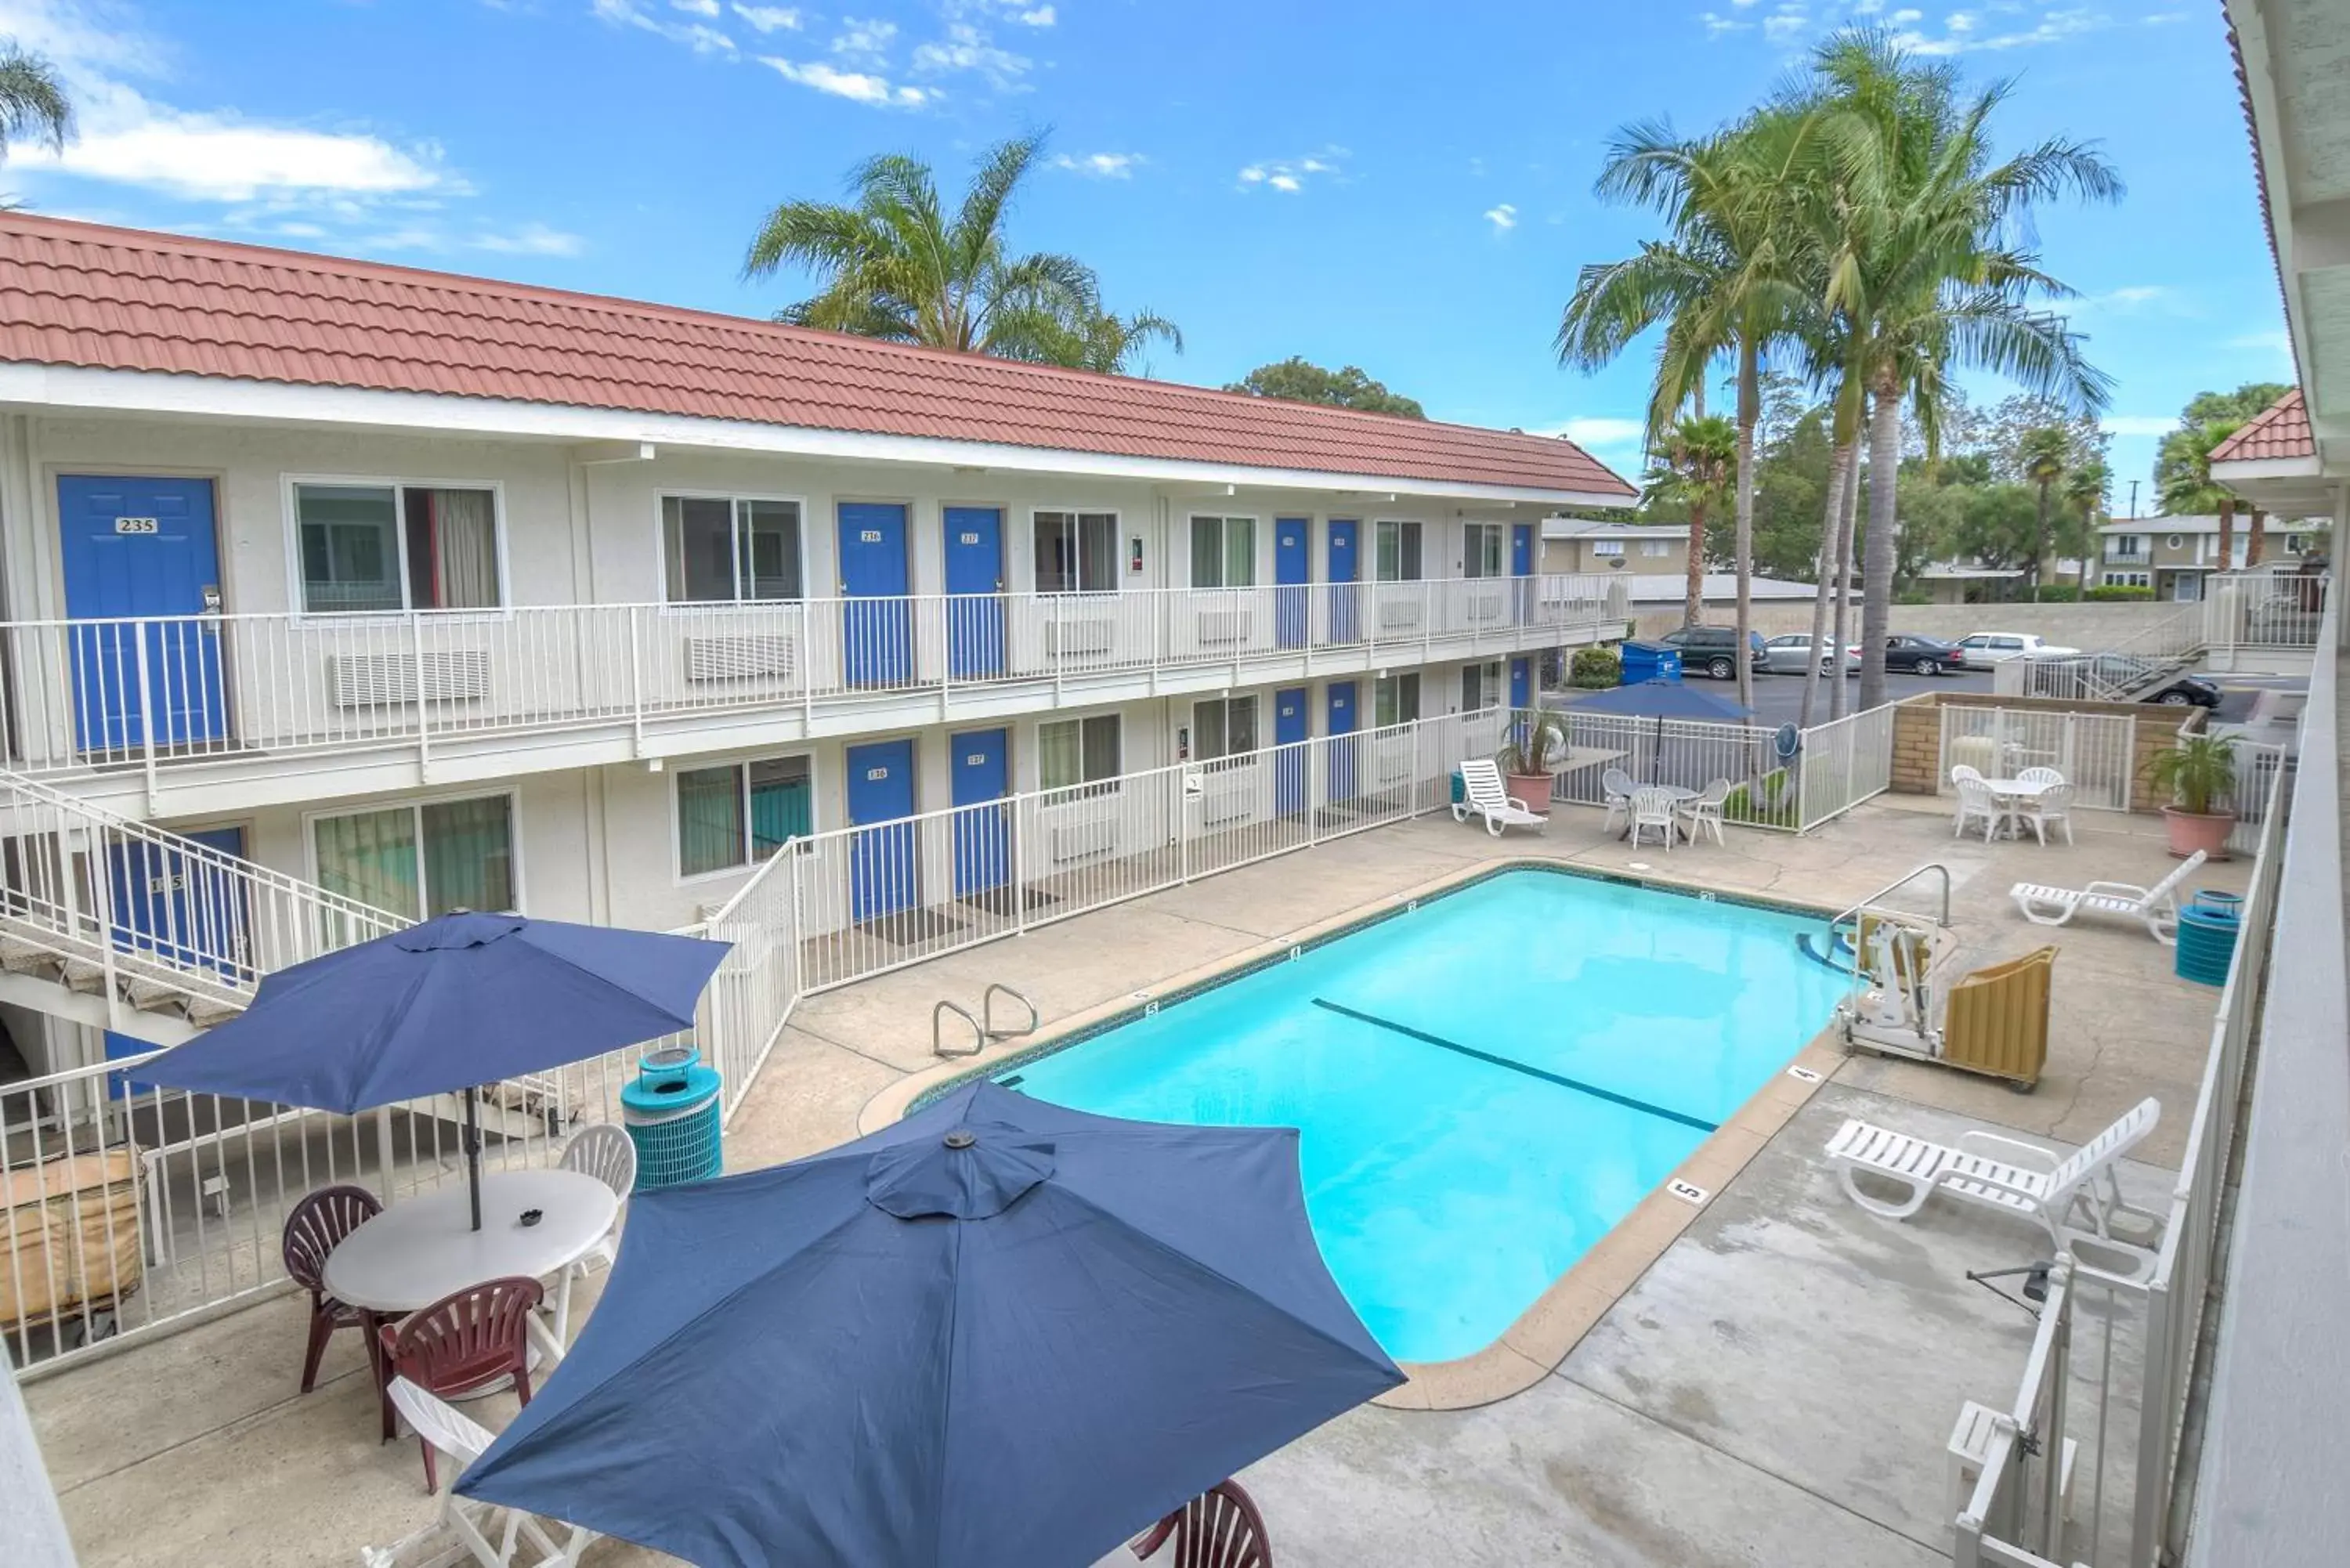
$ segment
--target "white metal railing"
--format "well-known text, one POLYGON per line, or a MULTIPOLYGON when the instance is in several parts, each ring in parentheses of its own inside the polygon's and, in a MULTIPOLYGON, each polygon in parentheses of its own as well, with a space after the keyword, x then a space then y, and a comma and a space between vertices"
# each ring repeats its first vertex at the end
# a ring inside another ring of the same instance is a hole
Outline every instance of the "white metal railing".
POLYGON ((2186 1144, 2147 1277, 2137 1282, 2061 1256, 2015 1406, 1996 1426, 1979 1482, 1953 1527, 1956 1565, 2087 1563, 2096 1568, 2154 1568, 2170 1557, 2172 1499, 2188 1407, 2213 1287, 2232 1144, 2273 932, 2286 815, 2285 772, 2268 748, 2239 742, 2240 775, 2260 790, 2241 806, 2258 825, 2254 870, 2241 906, 2238 941, 2215 1013, 2207 1057, 2189 1120, 2186 1144), (2070 1469, 2074 1493, 2071 1535, 2064 1533, 2063 1511, 2051 1511, 2055 1463, 2070 1469), (2085 1324, 2095 1324, 2098 1336, 2085 1347, 2076 1337, 2085 1324), (2084 1289, 2094 1310, 2076 1313, 2084 1289))
POLYGON ((1571 703, 1559 713, 1568 733, 1565 757, 1554 760, 1553 801, 1595 806, 1606 805, 1610 774, 1620 772, 1632 782, 1701 789, 1720 779, 1731 786, 1724 815, 1731 823, 1784 831, 1809 831, 1889 788, 1894 714, 1892 704, 1803 730, 1577 712, 1571 703))
POLYGON ((2283 571, 2250 570, 2211 574, 2206 577, 2201 608, 2205 618, 2204 642, 2215 651, 2244 648, 2272 649, 2314 649, 2321 645, 2321 623, 2331 602, 2332 576, 2283 571))
POLYGON ((2101 649, 2081 655, 2013 661, 2022 678, 2020 695, 2111 701, 2129 701, 2147 683, 2179 667, 2203 651, 2208 633, 2205 607, 2195 606, 2177 610, 2101 649))
POLYGON ((2074 788, 2074 804, 2086 808, 2126 811, 2133 799, 2136 719, 2131 715, 2043 711, 1945 702, 1936 705, 1940 728, 1936 792, 1949 794, 1950 769, 1969 764, 1987 777, 2005 779, 2031 766, 2054 766, 2074 788))
POLYGON ((1891 782, 1893 738, 1898 704, 1888 703, 1802 731, 1799 754, 1797 825, 1806 832, 1889 789, 1891 782))
POLYGON ((802 942, 799 976, 811 993, 1442 806, 1451 774, 1463 757, 1489 755, 1499 747, 1508 715, 1491 709, 1271 747, 1228 758, 1190 763, 813 836, 788 850, 802 942))
POLYGON ((16 622, 1 626, 5 733, 19 772, 42 775, 109 766, 173 768, 269 755, 398 746, 420 752, 483 736, 608 726, 641 740, 646 729, 714 714, 814 709, 894 693, 934 693, 1174 669, 1232 666, 1240 685, 1251 662, 1349 649, 1365 662, 1526 651, 1624 619, 1627 587, 1604 578, 1550 576, 1035 595, 919 596, 719 605, 618 604, 370 615, 242 615, 16 622))
POLYGON ((801 993, 799 923, 792 845, 787 844, 771 856, 733 897, 690 933, 730 943, 730 951, 713 977, 703 1002, 704 1035, 714 1066, 721 1073, 725 1116, 730 1120, 757 1076, 801 993))

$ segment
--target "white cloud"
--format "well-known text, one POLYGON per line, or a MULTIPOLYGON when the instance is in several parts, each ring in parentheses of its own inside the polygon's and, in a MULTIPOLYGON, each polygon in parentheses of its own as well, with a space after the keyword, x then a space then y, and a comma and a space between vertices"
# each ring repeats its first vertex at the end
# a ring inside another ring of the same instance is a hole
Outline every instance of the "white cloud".
POLYGON ((1513 203, 1502 202, 1485 211, 1482 215, 1493 225, 1497 233, 1504 233, 1516 227, 1518 223, 1518 210, 1513 203))
POLYGON ((1030 58, 995 47, 988 34, 971 23, 950 23, 944 39, 925 43, 915 49, 911 61, 915 70, 935 75, 965 70, 980 72, 998 88, 1012 88, 1032 65, 1030 58))
POLYGON ((1057 19, 1055 6, 1050 4, 1019 11, 1014 14, 1013 19, 1023 25, 1039 28, 1054 26, 1057 19))
MULTIPOLYGON (((1731 33, 1752 30, 1753 25, 1748 22, 1721 16, 1710 11, 1701 14, 1700 20, 1709 35, 1716 36, 1731 33)), ((1742 0, 1746 4, 1752 4, 1754 0, 1742 0)))
POLYGON ((1803 30, 1807 26, 1808 18, 1801 14, 1782 12, 1764 18, 1762 26, 1765 36, 1773 40, 1783 40, 1803 30))
POLYGON ((916 108, 937 97, 934 90, 893 83, 876 74, 840 70, 823 61, 798 63, 778 57, 759 57, 761 61, 791 81, 830 95, 875 107, 916 108))
POLYGON ((1323 149, 1320 152, 1293 160, 1263 161, 1245 166, 1238 171, 1239 188, 1244 191, 1260 186, 1286 193, 1301 192, 1309 180, 1341 179, 1341 161, 1347 156, 1344 149, 1333 146, 1323 149))
POLYGON ((1065 171, 1102 178, 1128 179, 1135 169, 1148 161, 1140 154, 1111 152, 1097 152, 1081 155, 1057 154, 1051 161, 1052 166, 1065 171))
POLYGON ((844 17, 842 30, 831 42, 831 51, 846 58, 877 66, 886 63, 888 48, 898 34, 897 24, 886 20, 844 17))
POLYGON ((1902 9, 1892 13, 1888 19, 1889 24, 1897 26, 1913 24, 1922 19, 1923 12, 1914 9, 1902 9))
POLYGON ((2289 358, 2293 353, 2293 345, 2289 333, 2282 328, 2240 335, 2227 340, 2226 347, 2241 350, 2255 350, 2272 353, 2282 358, 2289 358))
POLYGON ((734 15, 756 31, 764 35, 781 30, 798 30, 802 26, 803 15, 797 8, 735 3, 730 7, 734 15))
MULTIPOLYGON (((1952 12, 1945 19, 1940 36, 1926 33, 1914 25, 1919 18, 1915 11, 1896 13, 1893 42, 1916 54, 1932 57, 1982 51, 2003 51, 2061 42, 2113 25, 2110 16, 2086 6, 2045 9, 2033 25, 1994 33, 1981 32, 1979 16, 1970 11, 1952 12)), ((2011 16, 2022 8, 1996 0, 1988 8, 1993 12, 2011 16)))
POLYGON ((470 248, 499 254, 566 256, 578 255, 586 246, 581 236, 533 221, 510 233, 485 233, 473 237, 469 243, 470 248))
POLYGON ((2158 437, 2167 434, 2178 425, 2177 416, 2162 415, 2106 415, 2099 421, 2100 429, 2106 434, 2123 437, 2158 437))
POLYGON ((717 0, 670 0, 671 9, 710 19, 717 19, 721 15, 721 7, 717 0))
MULTIPOLYGON (((647 0, 592 0, 591 14, 610 25, 635 27, 686 46, 698 54, 732 55, 737 49, 733 38, 702 22, 674 22, 646 9, 647 0)), ((700 4, 680 5, 671 0, 674 10, 713 18, 718 13, 714 0, 705 8, 700 4)))

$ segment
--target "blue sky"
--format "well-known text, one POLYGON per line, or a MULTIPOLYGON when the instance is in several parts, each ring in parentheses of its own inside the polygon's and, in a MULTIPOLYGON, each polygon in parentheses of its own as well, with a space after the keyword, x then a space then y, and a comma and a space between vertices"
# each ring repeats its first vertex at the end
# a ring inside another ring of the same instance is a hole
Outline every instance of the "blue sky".
POLYGON ((1187 351, 1156 356, 1154 373, 1212 385, 1287 355, 1361 366, 1445 419, 1574 434, 1619 468, 1634 468, 1646 353, 1588 379, 1557 369, 1549 346, 1578 265, 1627 253, 1650 228, 1645 214, 1598 205, 1589 192, 1607 137, 1627 121, 1664 114, 1686 130, 1712 127, 1762 95, 1827 28, 1860 17, 1889 26, 1979 77, 2018 78, 2001 122, 2003 146, 2058 134, 2098 140, 2130 185, 2119 207, 2048 212, 2039 233, 2051 270, 2083 292, 2074 315, 2118 388, 2112 416, 2119 510, 2181 403, 2199 388, 2292 374, 2219 7, 2210 0, 1649 0, 1419 5, 1213 0, 0 0, 0 30, 58 61, 82 109, 84 138, 60 159, 19 147, 0 182, 40 211, 466 271, 726 311, 764 314, 801 293, 794 280, 743 284, 740 258, 763 211, 782 198, 836 193, 849 164, 878 151, 912 151, 951 182, 993 140, 1050 125, 1055 158, 1014 213, 1017 244, 1074 252, 1098 268, 1114 308, 1153 307, 1182 327, 1187 351))

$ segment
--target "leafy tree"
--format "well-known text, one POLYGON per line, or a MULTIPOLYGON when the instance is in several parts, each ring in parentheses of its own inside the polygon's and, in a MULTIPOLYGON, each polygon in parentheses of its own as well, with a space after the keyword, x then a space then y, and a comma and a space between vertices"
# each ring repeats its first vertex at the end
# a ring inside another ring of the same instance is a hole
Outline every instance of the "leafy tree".
POLYGON ((2228 417, 2185 424, 2164 438, 2158 449, 2156 468, 2157 491, 2164 512, 2172 515, 2196 515, 2215 512, 2219 519, 2220 566, 2224 571, 2232 561, 2236 499, 2233 493, 2211 479, 2211 453, 2241 427, 2241 421, 2228 417))
POLYGON ((2253 419, 2293 389, 2287 383, 2254 382, 2241 385, 2232 392, 2205 391, 2191 399, 2180 415, 2182 426, 2221 421, 2235 421, 2239 425, 2253 419))
POLYGON ((1732 422, 1720 416, 1684 415, 1666 431, 1644 482, 1644 498, 1670 498, 1687 511, 1690 532, 1685 587, 1685 625, 1696 625, 1702 620, 1702 581, 1706 559, 1705 521, 1708 509, 1718 504, 1727 492, 1735 472, 1739 439, 1732 422))
POLYGON ((1427 417, 1419 401, 1393 392, 1354 365, 1333 371, 1295 356, 1288 359, 1258 367, 1239 381, 1225 385, 1225 391, 1419 419, 1427 417))
MULTIPOLYGON (((60 150, 72 129, 72 107, 52 65, 45 57, 25 50, 12 38, 0 40, 0 160, 5 160, 8 147, 32 137, 60 150)), ((0 199, 0 208, 16 205, 13 201, 0 199)))
POLYGON ((2035 602, 2046 576, 2049 543, 2049 514, 2053 490, 2065 476, 2070 447, 2064 431, 2055 427, 2043 427, 2025 432, 2020 446, 2020 457, 2024 477, 2037 493, 2034 545, 2031 572, 2035 602))
POLYGON ((1042 153, 1042 133, 1003 142, 986 152, 956 211, 948 215, 928 165, 905 155, 881 155, 856 166, 849 177, 850 203, 787 201, 771 211, 748 249, 744 276, 764 279, 786 265, 804 266, 818 279, 821 291, 777 314, 785 322, 943 349, 1103 370, 1120 370, 1141 347, 1156 339, 1181 348, 1173 325, 1148 311, 1122 318, 1105 311, 1094 271, 1070 256, 1055 253, 1009 254, 1003 227, 1018 187, 1042 153))

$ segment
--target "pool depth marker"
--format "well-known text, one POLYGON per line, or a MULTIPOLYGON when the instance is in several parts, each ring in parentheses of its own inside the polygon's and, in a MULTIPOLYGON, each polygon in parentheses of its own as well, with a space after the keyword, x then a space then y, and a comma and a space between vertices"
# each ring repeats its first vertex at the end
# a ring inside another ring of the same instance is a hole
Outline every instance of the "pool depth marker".
POLYGON ((1709 1134, 1719 1130, 1715 1124, 1427 1033, 1396 1022, 1359 1012, 1322 997, 1315 997, 1314 1005, 1351 1019, 1561 1086, 1672 1121, 1709 1134))

